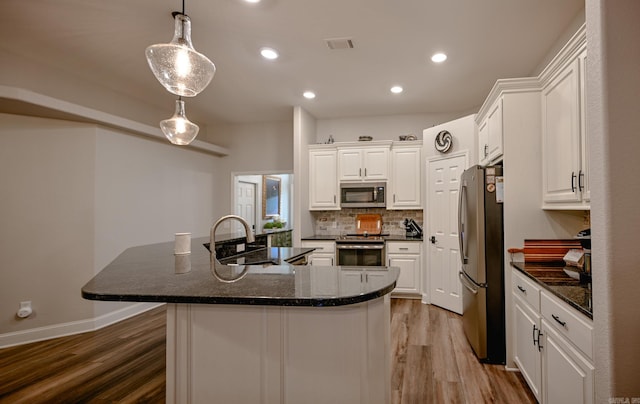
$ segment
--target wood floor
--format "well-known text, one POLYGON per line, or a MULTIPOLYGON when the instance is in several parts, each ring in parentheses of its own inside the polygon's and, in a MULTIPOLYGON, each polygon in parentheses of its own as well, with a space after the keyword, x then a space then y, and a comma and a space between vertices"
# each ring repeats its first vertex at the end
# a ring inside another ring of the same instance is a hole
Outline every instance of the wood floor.
MULTIPOLYGON (((98 331, 10 348, 0 349, 0 403, 163 403, 165 396, 165 308, 161 307, 98 331)), ((392 404, 451 403, 533 403, 537 402, 518 373, 505 371, 503 366, 482 364, 477 361, 466 341, 459 316, 433 306, 421 304, 419 300, 392 299, 392 404)))

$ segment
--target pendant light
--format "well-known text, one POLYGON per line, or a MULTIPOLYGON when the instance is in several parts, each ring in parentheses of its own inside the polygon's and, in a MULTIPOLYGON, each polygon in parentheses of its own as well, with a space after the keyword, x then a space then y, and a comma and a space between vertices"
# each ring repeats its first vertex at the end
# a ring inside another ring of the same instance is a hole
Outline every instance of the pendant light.
POLYGON ((174 38, 167 44, 155 44, 147 47, 145 52, 148 63, 153 73, 160 83, 170 92, 179 96, 192 97, 204 90, 208 85, 214 76, 216 69, 215 65, 204 55, 195 50, 191 41, 191 20, 184 12, 184 0, 182 4, 182 12, 172 12, 175 22, 174 38))
POLYGON ((176 102, 176 107, 174 115, 170 118, 160 122, 160 128, 170 142, 177 145, 188 145, 194 140, 198 133, 199 129, 198 125, 191 122, 187 119, 185 112, 185 103, 180 96, 176 102))

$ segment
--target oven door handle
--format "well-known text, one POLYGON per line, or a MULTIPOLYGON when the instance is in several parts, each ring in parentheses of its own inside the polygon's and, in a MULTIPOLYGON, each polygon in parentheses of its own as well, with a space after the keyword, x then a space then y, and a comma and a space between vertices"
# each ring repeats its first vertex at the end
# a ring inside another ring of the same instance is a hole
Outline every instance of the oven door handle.
POLYGON ((336 247, 338 249, 363 249, 380 250, 384 249, 384 244, 376 244, 366 245, 360 244, 356 245, 352 244, 337 244, 336 247))

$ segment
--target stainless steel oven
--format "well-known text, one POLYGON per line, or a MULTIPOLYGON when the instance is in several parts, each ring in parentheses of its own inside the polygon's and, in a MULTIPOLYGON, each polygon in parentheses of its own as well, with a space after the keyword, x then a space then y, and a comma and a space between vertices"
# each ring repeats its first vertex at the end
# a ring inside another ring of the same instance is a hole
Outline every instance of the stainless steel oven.
POLYGON ((336 247, 337 265, 342 266, 384 266, 385 262, 385 242, 383 238, 379 236, 343 236, 336 240, 336 247))

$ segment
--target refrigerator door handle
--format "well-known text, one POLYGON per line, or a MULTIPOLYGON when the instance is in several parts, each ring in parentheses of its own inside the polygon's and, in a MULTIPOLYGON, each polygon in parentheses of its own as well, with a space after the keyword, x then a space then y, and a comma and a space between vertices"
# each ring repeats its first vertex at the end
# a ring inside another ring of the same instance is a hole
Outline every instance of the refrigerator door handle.
POLYGON ((459 195, 458 214, 458 233, 460 256, 462 265, 466 265, 468 262, 468 258, 466 252, 466 246, 464 240, 465 233, 466 209, 467 209, 466 202, 466 186, 462 181, 461 183, 459 195), (464 212, 464 218, 462 217, 464 212))
POLYGON ((477 294, 479 289, 475 288, 474 287, 467 279, 469 277, 462 271, 459 272, 459 277, 461 281, 461 284, 472 293, 475 295, 476 294, 477 294))

